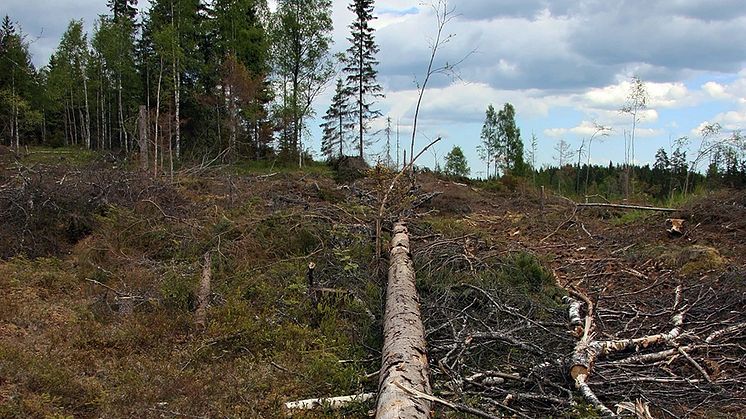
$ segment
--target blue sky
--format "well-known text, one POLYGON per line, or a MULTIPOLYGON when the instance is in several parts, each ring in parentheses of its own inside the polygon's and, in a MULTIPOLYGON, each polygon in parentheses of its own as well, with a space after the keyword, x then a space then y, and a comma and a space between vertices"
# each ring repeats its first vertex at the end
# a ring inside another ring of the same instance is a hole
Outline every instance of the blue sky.
MULTIPOLYGON (((439 52, 440 63, 457 61, 471 50, 476 50, 459 68, 460 80, 437 76, 425 94, 417 144, 424 145, 428 138, 444 137, 435 151, 423 157, 422 163, 432 165, 436 154, 440 160, 454 144, 462 146, 476 176, 483 166, 475 153, 486 107, 491 103, 498 107, 509 101, 516 107, 518 124, 527 143, 533 131, 539 139, 538 163, 552 164, 555 144, 562 138, 577 148, 583 138, 591 135, 593 122, 613 127, 613 133, 602 142, 594 141, 592 160, 599 163, 623 160, 623 132, 630 127, 631 119, 618 113, 628 93, 630 77, 637 74, 646 84, 651 101, 637 132, 636 156, 639 163, 650 162, 659 147, 669 147, 669 139, 689 135, 695 148, 698 129, 706 122, 722 124, 724 135, 746 127, 746 26, 746 1, 738 0, 496 0, 450 0, 457 16, 445 29, 456 36, 439 52)), ((418 1, 378 0, 376 4, 380 80, 387 96, 378 104, 383 114, 400 121, 402 142, 408 141, 416 97, 415 79, 421 80, 429 57, 428 44, 437 27, 431 6, 418 1)), ((37 66, 45 63, 71 18, 84 18, 89 28, 98 14, 106 12, 105 0, 3 0, 3 12, 8 14, 28 33, 37 66)), ((335 51, 345 50, 351 14, 347 9, 347 1, 333 1, 335 51)), ((331 88, 316 101, 317 115, 323 115, 333 93, 331 88)), ((310 121, 313 150, 319 150, 318 121, 310 121)), ((382 145, 381 141, 371 149, 371 160, 382 145)), ((384 126, 383 118, 373 124, 377 130, 384 126)))

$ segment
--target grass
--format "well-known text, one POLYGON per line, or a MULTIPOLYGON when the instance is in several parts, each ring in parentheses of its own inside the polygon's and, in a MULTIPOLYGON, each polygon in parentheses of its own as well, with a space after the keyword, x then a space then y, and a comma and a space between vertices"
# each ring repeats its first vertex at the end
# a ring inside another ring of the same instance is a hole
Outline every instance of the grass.
POLYGON ((272 160, 263 160, 259 161, 249 160, 247 161, 240 161, 235 163, 230 166, 229 171, 236 175, 266 175, 274 173, 285 174, 293 174, 298 173, 319 175, 320 176, 331 176, 332 170, 323 162, 306 162, 303 167, 299 167, 297 163, 291 163, 272 160))
MULTIPOLYGON (((71 254, 39 259, 14 258, 0 262, 0 378, 0 417, 119 417, 175 415, 246 417, 276 417, 284 400, 345 395, 373 389, 375 383, 363 380, 370 365, 338 362, 342 359, 364 359, 370 356, 363 344, 377 347, 378 326, 366 314, 371 309, 380 319, 380 289, 370 285, 373 246, 365 232, 334 225, 325 218, 306 217, 302 201, 273 212, 265 195, 242 191, 249 199, 230 205, 224 199, 210 198, 198 191, 211 191, 218 180, 185 178, 179 182, 177 207, 140 203, 113 205, 96 215, 89 234, 69 249, 71 254), (193 322, 197 287, 202 269, 201 258, 206 250, 213 250, 212 300, 206 331, 197 330, 193 322), (355 290, 358 298, 323 296, 316 305, 309 298, 305 275, 310 254, 315 254, 321 285, 355 290), (132 314, 121 313, 122 297, 138 296, 132 314)), ((273 172, 294 173, 298 169, 248 163, 235 170, 248 175, 273 172)), ((59 163, 55 150, 35 150, 29 159, 59 163)), ((96 154, 74 152, 64 165, 84 164, 96 154)), ((314 164, 303 172, 330 177, 327 167, 314 164)), ((341 202, 353 214, 363 215, 352 204, 341 202)), ((347 412, 359 412, 371 407, 360 405, 347 412)), ((323 186, 332 181, 318 178, 323 186)))
POLYGON ((632 225, 642 221, 651 217, 655 215, 655 213, 650 211, 634 210, 624 210, 619 216, 615 217, 610 220, 611 224, 618 227, 632 225))
POLYGON ((79 167, 90 163, 96 159, 99 155, 95 150, 88 150, 81 147, 66 146, 57 148, 45 147, 29 147, 27 154, 24 149, 20 161, 26 165, 43 164, 63 164, 75 167, 79 167))

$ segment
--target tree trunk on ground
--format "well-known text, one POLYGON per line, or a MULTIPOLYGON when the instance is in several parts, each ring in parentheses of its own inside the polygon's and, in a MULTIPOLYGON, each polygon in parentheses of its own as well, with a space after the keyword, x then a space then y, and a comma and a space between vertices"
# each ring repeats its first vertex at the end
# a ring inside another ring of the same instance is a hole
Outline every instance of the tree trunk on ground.
POLYGON ((593 207, 616 208, 620 209, 643 210, 663 212, 674 212, 679 211, 679 209, 673 208, 668 208, 654 207, 634 205, 619 204, 603 203, 577 203, 576 205, 579 207, 593 207))
POLYGON ((376 394, 372 393, 363 393, 356 395, 339 397, 323 398, 319 398, 288 402, 287 401, 284 405, 285 410, 289 417, 295 409, 300 411, 317 409, 327 407, 333 409, 337 409, 345 407, 353 403, 365 402, 374 398, 376 394))
POLYGON ((383 325, 384 329, 384 343, 382 351, 382 367, 380 371, 379 394, 377 403, 376 418, 380 419, 399 418, 430 418, 430 402, 405 391, 402 387, 423 393, 430 394, 429 372, 424 329, 420 315, 419 300, 415 285, 415 273, 410 253, 408 232, 405 224, 399 223, 394 226, 394 234, 391 243, 387 291, 386 292, 386 308, 383 325))

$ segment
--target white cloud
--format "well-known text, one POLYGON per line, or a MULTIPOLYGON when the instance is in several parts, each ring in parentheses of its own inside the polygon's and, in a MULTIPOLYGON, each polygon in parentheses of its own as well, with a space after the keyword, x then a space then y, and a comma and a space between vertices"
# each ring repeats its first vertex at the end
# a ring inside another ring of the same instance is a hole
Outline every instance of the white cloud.
POLYGON ((719 83, 710 81, 706 83, 701 86, 702 89, 706 94, 715 99, 727 99, 731 97, 726 91, 726 87, 719 83))
POLYGON ((724 129, 729 131, 736 130, 746 130, 746 110, 735 110, 718 114, 713 118, 713 122, 719 123, 724 129))
MULTIPOLYGON (((645 87, 649 98, 648 107, 653 108, 671 108, 687 106, 691 105, 696 95, 693 95, 682 82, 669 82, 663 83, 649 82, 645 82, 645 87)), ((606 109, 619 109, 624 106, 627 102, 632 86, 630 81, 623 81, 616 84, 603 87, 591 89, 584 94, 584 98, 591 106, 606 109)))
POLYGON ((548 128, 543 131, 543 135, 553 138, 560 138, 566 135, 569 130, 565 128, 548 128))

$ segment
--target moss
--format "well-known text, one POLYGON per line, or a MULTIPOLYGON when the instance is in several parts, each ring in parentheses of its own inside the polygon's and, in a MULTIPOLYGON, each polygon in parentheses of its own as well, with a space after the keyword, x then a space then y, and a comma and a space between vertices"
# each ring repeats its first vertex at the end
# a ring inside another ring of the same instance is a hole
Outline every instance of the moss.
POLYGON ((683 247, 675 247, 663 253, 659 258, 666 265, 679 270, 683 275, 692 275, 715 269, 721 268, 726 265, 727 261, 720 254, 717 249, 710 247, 698 245, 683 247))
POLYGON ((630 211, 625 211, 619 216, 611 219, 611 224, 615 226, 625 226, 637 223, 647 219, 655 215, 649 211, 632 210, 630 211))

